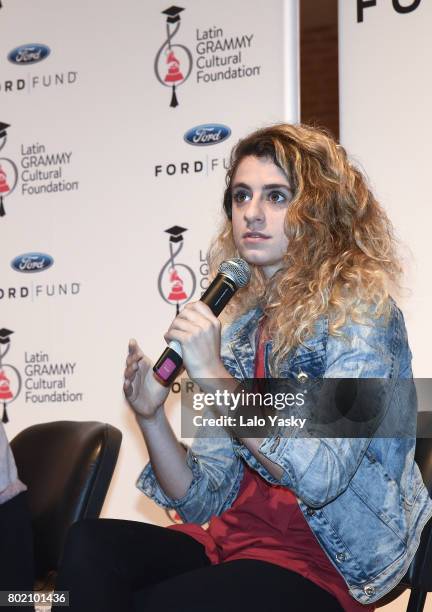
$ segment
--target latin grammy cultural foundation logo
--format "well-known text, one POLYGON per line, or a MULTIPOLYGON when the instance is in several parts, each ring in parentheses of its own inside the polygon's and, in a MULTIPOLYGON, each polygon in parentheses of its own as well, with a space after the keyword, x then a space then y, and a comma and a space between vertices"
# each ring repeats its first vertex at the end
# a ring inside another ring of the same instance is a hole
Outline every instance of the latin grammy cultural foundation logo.
POLYGON ((174 5, 161 12, 167 16, 166 21, 166 39, 158 51, 155 58, 154 67, 155 75, 161 85, 172 88, 170 107, 174 107, 178 106, 176 91, 178 87, 184 84, 191 74, 193 64, 192 55, 189 49, 184 45, 172 42, 179 30, 181 22, 180 13, 185 9, 174 5))
MULTIPOLYGON (((4 217, 6 213, 4 204, 4 200, 13 193, 17 185, 18 179, 18 169, 14 161, 6 157, 0 157, 0 217, 4 217)), ((10 125, 2 122, 0 122, 0 152, 4 147, 7 140, 7 131, 10 125)))
POLYGON ((195 293, 196 285, 196 278, 192 269, 186 264, 177 262, 176 259, 183 247, 183 233, 188 229, 175 225, 164 231, 170 235, 169 242, 169 257, 159 273, 158 282, 158 289, 163 301, 176 306, 176 316, 180 310, 180 305, 183 305, 189 301, 195 293))
POLYGON ((15 366, 5 363, 4 359, 10 348, 10 337, 14 332, 3 327, 0 331, 0 402, 3 407, 2 423, 6 423, 9 421, 7 409, 8 405, 17 399, 21 391, 22 386, 21 375, 15 366))

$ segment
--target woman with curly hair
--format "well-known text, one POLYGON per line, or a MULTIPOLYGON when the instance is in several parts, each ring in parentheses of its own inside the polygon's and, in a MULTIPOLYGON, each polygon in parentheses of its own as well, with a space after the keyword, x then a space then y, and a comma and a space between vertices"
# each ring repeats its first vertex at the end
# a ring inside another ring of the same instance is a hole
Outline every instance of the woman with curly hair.
MULTIPOLYGON (((208 258, 213 276, 222 260, 241 256, 251 268, 251 283, 237 292, 220 321, 202 301, 187 304, 168 329, 164 339, 180 341, 186 373, 205 391, 212 392, 220 382, 237 389, 238 380, 277 378, 304 385, 314 379, 370 379, 386 381, 379 394, 380 416, 368 437, 303 437, 297 426, 287 435, 280 430, 263 437, 246 436, 235 427, 195 439, 190 449, 178 441, 167 420, 163 407, 169 391, 154 378, 150 360, 131 339, 123 388, 145 439, 150 459, 136 485, 159 505, 176 510, 185 523, 167 528, 135 522, 109 520, 85 521, 72 527, 65 550, 57 588, 71 590, 71 609, 83 611, 138 610, 273 610, 368 611, 401 581, 418 546, 423 527, 432 514, 432 504, 414 459, 415 437, 402 433, 415 430, 416 406, 412 386, 411 357, 403 316, 391 295, 398 286, 401 274, 390 223, 359 171, 349 161, 345 150, 322 130, 304 125, 280 124, 261 129, 238 142, 232 153, 223 203, 224 224, 210 248, 208 258)), ((218 406, 215 413, 226 417, 230 406, 218 406)))

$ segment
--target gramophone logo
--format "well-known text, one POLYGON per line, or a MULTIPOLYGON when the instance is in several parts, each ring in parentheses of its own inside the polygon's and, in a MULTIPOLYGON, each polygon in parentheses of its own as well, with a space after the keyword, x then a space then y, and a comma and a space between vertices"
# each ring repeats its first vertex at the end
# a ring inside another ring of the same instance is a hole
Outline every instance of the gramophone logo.
POLYGON ((20 393, 22 385, 20 373, 15 366, 5 363, 4 359, 10 348, 10 337, 14 332, 3 327, 0 331, 0 403, 3 408, 2 422, 6 423, 9 421, 7 409, 8 405, 17 399, 20 393))
POLYGON ((158 282, 159 293, 164 301, 176 306, 176 316, 180 310, 180 305, 183 305, 189 301, 195 293, 196 285, 196 278, 192 269, 187 265, 183 263, 179 263, 175 260, 183 247, 183 233, 188 230, 180 226, 173 226, 164 231, 170 235, 168 244, 169 248, 169 257, 159 273, 158 282))
MULTIPOLYGON (((4 217, 6 213, 4 202, 7 197, 11 195, 17 186, 18 178, 18 170, 16 164, 11 159, 4 157, 0 157, 0 217, 4 217)), ((5 123, 0 122, 0 152, 6 144, 7 138, 7 131, 10 125, 5 123)))
POLYGON ((174 5, 161 12, 166 16, 166 39, 157 53, 155 59, 154 68, 155 74, 158 80, 163 86, 170 87, 172 91, 170 106, 174 107, 178 106, 178 102, 176 93, 176 89, 187 81, 191 73, 193 64, 192 56, 190 50, 184 45, 172 42, 179 30, 181 22, 180 13, 185 9, 174 5))

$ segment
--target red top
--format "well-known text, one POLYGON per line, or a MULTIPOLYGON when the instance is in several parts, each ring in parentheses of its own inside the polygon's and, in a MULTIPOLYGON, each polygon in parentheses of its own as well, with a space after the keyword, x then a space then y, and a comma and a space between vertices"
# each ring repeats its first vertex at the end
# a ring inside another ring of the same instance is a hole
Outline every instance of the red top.
MULTIPOLYGON (((364 605, 358 602, 349 594, 347 585, 341 575, 332 564, 310 528, 299 507, 295 494, 286 487, 270 484, 245 463, 243 477, 238 494, 231 507, 219 516, 212 516, 206 529, 195 523, 172 525, 168 527, 188 534, 204 545, 206 553, 212 564, 216 564, 237 559, 257 559, 278 565, 300 574, 332 594, 346 612, 374 612, 375 605, 364 605)), ((264 378, 264 338, 260 338, 255 366, 255 378, 264 378)), ((262 335, 259 327, 258 338, 262 335)))

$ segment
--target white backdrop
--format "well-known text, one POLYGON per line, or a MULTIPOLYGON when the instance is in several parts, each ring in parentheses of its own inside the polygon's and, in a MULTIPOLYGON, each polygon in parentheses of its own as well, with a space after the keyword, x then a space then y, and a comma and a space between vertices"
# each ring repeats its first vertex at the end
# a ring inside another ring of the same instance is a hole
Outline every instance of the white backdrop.
POLYGON ((430 229, 432 218, 430 179, 432 125, 429 118, 432 101, 432 84, 430 77, 432 4, 424 0, 420 2, 380 0, 363 11, 363 21, 357 21, 357 0, 341 0, 339 6, 340 126, 341 142, 365 170, 369 177, 374 191, 392 219, 401 243, 407 272, 404 295, 400 302, 405 315, 413 357, 414 375, 418 377, 432 377, 430 354, 430 317, 432 298, 431 280, 430 229), (393 5, 402 10, 414 9, 407 12, 398 12, 393 5))
MULTIPOLYGON (((223 165, 233 144, 249 131, 275 121, 298 121, 298 17, 296 0, 268 0, 264 9, 260 0, 237 0, 235 12, 231 0, 186 0, 179 11, 171 11, 170 46, 168 50, 166 2, 76 0, 72 3, 60 0, 3 0, 0 12, 0 124, 0 189, 6 214, 0 218, 1 269, 0 296, 2 338, 10 343, 0 344, 1 361, 0 400, 5 403, 10 420, 6 427, 9 438, 33 423, 64 419, 105 421, 119 427, 123 433, 122 449, 103 515, 168 524, 169 517, 135 488, 135 480, 147 460, 146 449, 122 394, 122 376, 128 339, 135 336, 151 359, 156 359, 164 346, 163 335, 175 314, 175 298, 197 300, 206 284, 205 252, 220 216, 224 177, 223 165), (222 138, 225 129, 208 125, 221 124, 231 133, 225 140, 206 146, 187 143, 183 136, 192 128, 205 124, 204 133, 222 138), (171 243, 174 250, 183 245, 175 260, 176 275, 169 276, 170 236, 165 230, 178 226, 184 241, 171 243), (172 84, 176 85, 177 106, 171 108, 172 84)), ((179 402, 173 393, 166 409, 175 429, 179 431, 179 402)))

